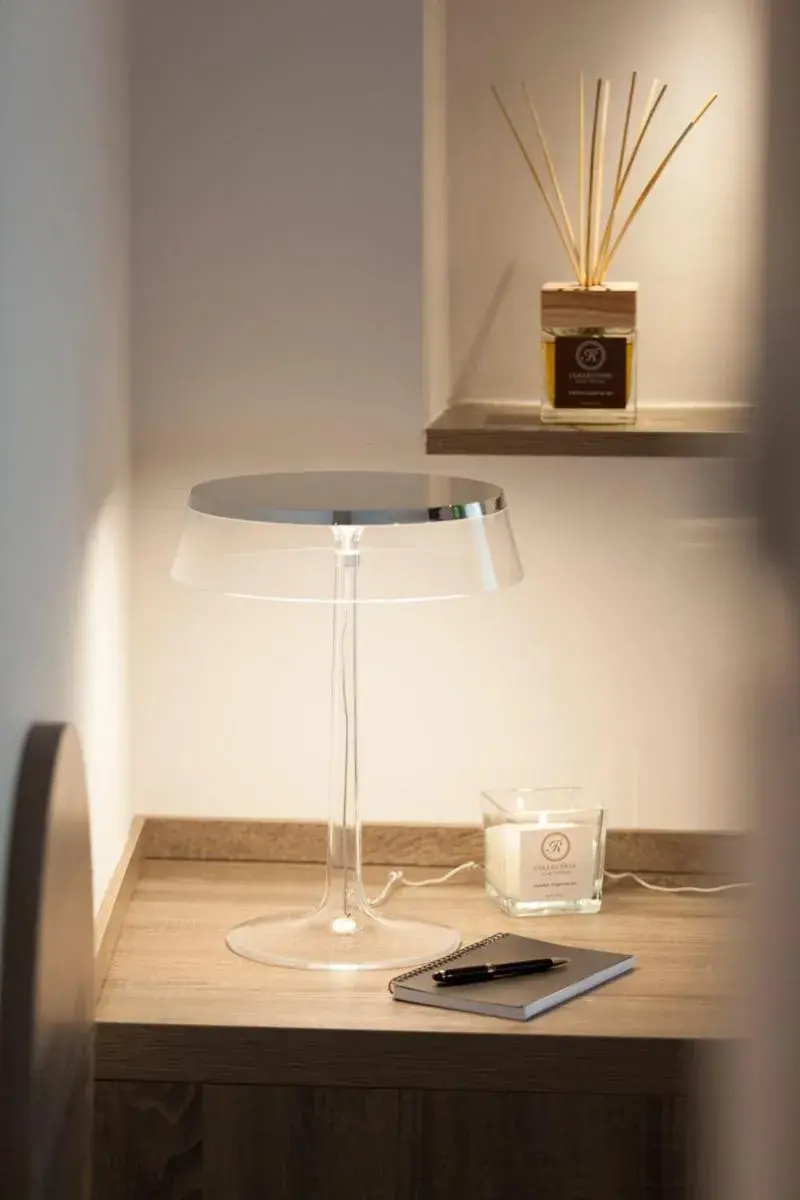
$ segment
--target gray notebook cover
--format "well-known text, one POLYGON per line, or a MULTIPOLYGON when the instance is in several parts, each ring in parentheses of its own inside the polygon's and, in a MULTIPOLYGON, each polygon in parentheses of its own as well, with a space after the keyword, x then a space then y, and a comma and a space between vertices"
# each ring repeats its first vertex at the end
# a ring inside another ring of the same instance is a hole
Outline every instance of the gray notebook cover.
POLYGON ((461 949, 447 958, 406 973, 392 980, 389 989, 394 999, 522 1021, 527 1020, 634 969, 634 956, 556 944, 507 933, 501 933, 461 949), (532 959, 540 957, 557 957, 569 959, 568 965, 539 974, 447 987, 438 986, 433 979, 433 972, 443 966, 465 966, 489 962, 500 963, 532 959))

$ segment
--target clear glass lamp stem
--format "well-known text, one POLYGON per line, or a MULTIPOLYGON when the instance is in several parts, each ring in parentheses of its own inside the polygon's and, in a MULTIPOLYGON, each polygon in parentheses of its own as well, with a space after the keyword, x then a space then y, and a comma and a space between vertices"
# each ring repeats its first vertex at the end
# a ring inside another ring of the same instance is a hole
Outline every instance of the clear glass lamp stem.
POLYGON ((451 927, 418 920, 388 916, 370 907, 365 891, 362 864, 362 832, 358 796, 358 735, 357 624, 361 528, 356 526, 334 526, 334 579, 331 690, 332 711, 329 818, 325 890, 319 904, 310 913, 256 918, 229 931, 228 946, 240 956, 275 965, 315 969, 354 970, 406 967, 437 959, 457 949, 461 935, 451 927))
POLYGON ((335 544, 335 571, 332 631, 330 796, 325 894, 323 904, 338 906, 342 924, 353 920, 353 914, 366 906, 362 865, 362 833, 359 809, 358 778, 357 607, 357 593, 360 555, 358 545, 362 532, 360 527, 338 526, 334 528, 335 544))

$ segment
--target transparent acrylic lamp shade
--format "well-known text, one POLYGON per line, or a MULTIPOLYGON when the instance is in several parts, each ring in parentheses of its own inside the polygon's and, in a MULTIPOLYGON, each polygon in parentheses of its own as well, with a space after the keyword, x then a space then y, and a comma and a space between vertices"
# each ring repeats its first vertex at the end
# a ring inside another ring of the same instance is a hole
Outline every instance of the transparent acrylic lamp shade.
POLYGON ((357 603, 423 601, 460 598, 505 587, 523 576, 501 489, 482 482, 418 474, 313 472, 300 474, 232 477, 198 485, 191 494, 183 533, 172 572, 175 579, 205 590, 276 601, 329 603, 343 600, 335 594, 334 554, 341 549, 347 531, 357 531, 358 575, 357 603))
POLYGON ((435 959, 457 948, 461 935, 447 926, 389 916, 371 907, 364 893, 358 787, 357 609, 360 604, 456 599, 509 586, 523 577, 502 489, 484 482, 457 478, 388 472, 310 472, 236 477, 201 483, 192 490, 172 577, 203 590, 277 601, 326 603, 332 606, 331 698, 332 702, 330 807, 325 888, 320 902, 308 913, 258 917, 229 932, 228 947, 244 957, 282 966, 346 970, 404 967, 435 959))

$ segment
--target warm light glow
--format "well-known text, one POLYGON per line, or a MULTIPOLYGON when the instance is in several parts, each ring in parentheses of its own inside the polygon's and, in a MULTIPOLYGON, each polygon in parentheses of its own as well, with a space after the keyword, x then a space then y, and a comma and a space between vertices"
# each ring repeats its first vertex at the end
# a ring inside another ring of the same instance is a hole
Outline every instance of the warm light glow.
POLYGON ((127 516, 125 495, 116 493, 103 506, 87 538, 78 612, 76 678, 76 722, 84 751, 91 815, 93 855, 95 866, 95 908, 99 904, 108 881, 107 876, 127 835, 129 819, 127 744, 127 690, 126 673, 127 639, 126 567, 127 557, 127 516))
POLYGON ((351 917, 343 916, 334 919, 331 926, 333 932, 340 934, 351 934, 356 932, 358 927, 356 921, 351 917))

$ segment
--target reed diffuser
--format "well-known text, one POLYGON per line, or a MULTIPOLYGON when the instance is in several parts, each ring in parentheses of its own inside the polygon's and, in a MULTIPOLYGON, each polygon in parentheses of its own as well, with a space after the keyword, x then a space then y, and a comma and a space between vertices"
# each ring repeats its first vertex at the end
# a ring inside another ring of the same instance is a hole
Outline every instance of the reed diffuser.
POLYGON ((542 420, 548 422, 625 424, 635 421, 637 362, 636 343, 638 283, 610 283, 608 274, 625 236, 680 146, 716 100, 715 93, 682 131, 629 207, 625 194, 643 145, 668 88, 655 80, 635 128, 637 73, 633 72, 628 90, 619 149, 612 157, 607 178, 613 178, 608 204, 604 207, 604 180, 607 157, 607 131, 611 89, 610 80, 597 79, 592 103, 587 104, 583 75, 580 79, 578 103, 578 173, 577 224, 573 224, 535 105, 525 83, 522 88, 533 123, 544 166, 543 172, 536 164, 496 88, 492 92, 525 161, 569 261, 572 278, 566 282, 544 284, 541 294, 541 340, 543 365, 542 420))

